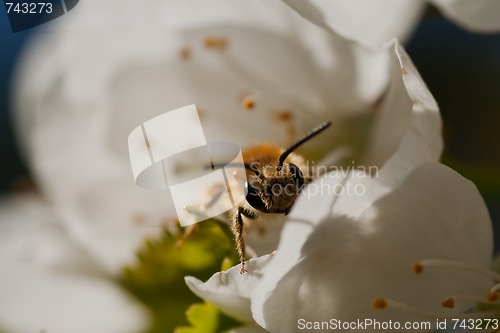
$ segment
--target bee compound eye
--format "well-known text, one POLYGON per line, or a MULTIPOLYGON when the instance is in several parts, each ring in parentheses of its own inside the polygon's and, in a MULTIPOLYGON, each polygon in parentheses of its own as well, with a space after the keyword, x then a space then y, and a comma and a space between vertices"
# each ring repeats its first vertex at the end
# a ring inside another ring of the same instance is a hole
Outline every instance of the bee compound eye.
POLYGON ((297 185, 297 187, 299 191, 304 187, 305 183, 304 177, 300 169, 294 164, 290 163, 289 166, 291 174, 292 173, 297 185))
POLYGON ((259 211, 266 212, 266 208, 264 203, 261 199, 259 195, 257 190, 248 182, 246 182, 245 185, 245 197, 248 204, 259 211))
POLYGON ((259 176, 261 175, 261 171, 259 169, 260 163, 258 162, 253 162, 249 165, 249 169, 253 171, 255 174, 255 175, 259 176))

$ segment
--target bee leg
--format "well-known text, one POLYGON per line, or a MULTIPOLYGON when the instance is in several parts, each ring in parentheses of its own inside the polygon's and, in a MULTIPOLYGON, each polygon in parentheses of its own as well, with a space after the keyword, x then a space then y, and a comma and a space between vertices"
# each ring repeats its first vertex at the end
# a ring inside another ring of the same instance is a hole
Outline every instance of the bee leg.
POLYGON ((246 273, 245 264, 245 245, 242 234, 243 234, 243 226, 242 213, 244 208, 239 206, 233 219, 233 222, 231 227, 232 231, 235 236, 236 247, 240 258, 241 266, 240 274, 246 273))
POLYGON ((246 217, 251 219, 255 219, 255 216, 246 210, 242 207, 238 207, 238 208, 233 219, 233 222, 231 227, 232 231, 235 236, 235 240, 238 253, 240 258, 241 266, 240 275, 248 271, 245 268, 245 257, 246 253, 245 249, 245 245, 243 237, 243 222, 242 215, 246 216, 246 217))
MULTIPOLYGON (((199 211, 204 212, 203 211, 212 207, 221 197, 223 193, 223 188, 221 184, 215 184, 209 191, 208 196, 206 200, 202 205, 199 211)), ((184 233, 181 239, 177 241, 176 246, 178 248, 182 247, 186 240, 195 232, 197 228, 197 224, 192 224, 186 228, 184 233)), ((192 208, 193 211, 197 211, 199 209, 192 208)))
POLYGON ((183 235, 182 234, 182 238, 176 242, 176 248, 181 248, 185 242, 195 231, 197 227, 197 224, 194 224, 187 226, 183 235))
POLYGON ((221 197, 224 192, 225 187, 221 184, 216 184, 211 188, 209 189, 208 196, 207 200, 203 203, 203 209, 207 209, 212 207, 221 197))

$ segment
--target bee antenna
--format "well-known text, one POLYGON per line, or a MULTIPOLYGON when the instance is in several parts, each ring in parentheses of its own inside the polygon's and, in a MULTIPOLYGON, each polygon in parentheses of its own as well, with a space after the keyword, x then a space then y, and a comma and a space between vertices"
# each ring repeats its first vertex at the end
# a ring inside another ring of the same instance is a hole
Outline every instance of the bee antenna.
POLYGON ((301 145, 314 137, 327 128, 331 125, 331 122, 323 122, 323 123, 316 127, 314 129, 301 139, 296 142, 282 153, 279 158, 278 166, 282 166, 284 162, 284 161, 289 155, 291 153, 301 145))

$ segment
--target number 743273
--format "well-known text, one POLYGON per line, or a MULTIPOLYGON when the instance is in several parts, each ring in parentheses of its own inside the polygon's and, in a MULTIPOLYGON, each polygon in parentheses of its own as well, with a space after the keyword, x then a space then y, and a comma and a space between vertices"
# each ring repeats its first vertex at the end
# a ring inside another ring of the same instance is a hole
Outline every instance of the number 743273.
POLYGON ((48 2, 49 3, 41 2, 19 2, 13 3, 6 2, 7 9, 7 14, 13 13, 22 14, 50 14, 53 10, 52 3, 48 2))
POLYGON ((469 318, 467 319, 452 319, 453 326, 453 330, 459 329, 478 330, 491 329, 495 330, 499 328, 499 319, 486 319, 488 318, 478 319, 469 318))

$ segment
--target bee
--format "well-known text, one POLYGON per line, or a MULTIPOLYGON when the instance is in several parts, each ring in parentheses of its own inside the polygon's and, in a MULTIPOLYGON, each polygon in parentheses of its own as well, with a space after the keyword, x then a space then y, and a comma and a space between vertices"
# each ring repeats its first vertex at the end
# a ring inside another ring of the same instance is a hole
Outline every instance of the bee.
POLYGON ((290 211, 296 199, 302 190, 313 178, 312 172, 308 168, 304 158, 294 152, 297 148, 317 135, 330 126, 331 122, 324 122, 285 150, 274 144, 268 143, 254 145, 243 151, 243 158, 247 179, 244 186, 245 199, 230 212, 231 224, 231 230, 235 238, 236 247, 241 263, 241 274, 247 272, 245 268, 245 258, 246 254, 245 243, 243 238, 244 220, 268 222, 279 220, 283 220, 290 211))

